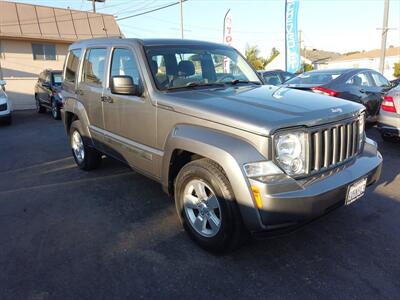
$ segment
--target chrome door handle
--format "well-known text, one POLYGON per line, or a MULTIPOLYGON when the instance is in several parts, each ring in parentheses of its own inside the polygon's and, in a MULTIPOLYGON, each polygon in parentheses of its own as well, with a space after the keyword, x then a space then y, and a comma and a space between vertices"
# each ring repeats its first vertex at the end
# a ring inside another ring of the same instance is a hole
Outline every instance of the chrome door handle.
POLYGON ((76 89, 75 92, 76 95, 84 95, 83 91, 80 89, 76 89))

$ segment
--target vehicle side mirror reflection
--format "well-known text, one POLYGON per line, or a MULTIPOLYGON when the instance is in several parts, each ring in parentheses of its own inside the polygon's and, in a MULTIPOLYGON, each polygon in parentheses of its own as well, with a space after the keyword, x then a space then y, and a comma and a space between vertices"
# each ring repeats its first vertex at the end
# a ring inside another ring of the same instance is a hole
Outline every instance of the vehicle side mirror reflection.
POLYGON ((141 96, 141 94, 139 86, 135 84, 133 79, 131 76, 125 75, 120 75, 116 76, 113 76, 111 80, 110 87, 112 94, 130 95, 141 96))

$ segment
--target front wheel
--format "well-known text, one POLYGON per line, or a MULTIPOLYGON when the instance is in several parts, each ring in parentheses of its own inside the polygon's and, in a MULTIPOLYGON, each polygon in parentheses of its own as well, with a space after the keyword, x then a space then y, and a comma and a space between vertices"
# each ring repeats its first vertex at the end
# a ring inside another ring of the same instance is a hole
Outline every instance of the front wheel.
POLYGON ((88 171, 99 167, 101 163, 102 159, 102 154, 95 149, 87 145, 87 143, 82 135, 82 131, 81 124, 77 119, 76 121, 72 122, 70 132, 70 143, 72 151, 73 156, 76 163, 82 170, 88 171))
POLYGON ((58 120, 62 119, 61 118, 61 113, 59 108, 57 104, 57 101, 54 99, 53 98, 51 103, 52 105, 51 111, 53 119, 58 120))
POLYGON ((220 166, 211 160, 205 159, 201 159, 189 163, 182 168, 177 177, 175 183, 175 201, 178 214, 185 229, 191 238, 204 249, 216 253, 223 253, 237 248, 243 240, 245 233, 240 213, 229 182, 224 172, 220 166))

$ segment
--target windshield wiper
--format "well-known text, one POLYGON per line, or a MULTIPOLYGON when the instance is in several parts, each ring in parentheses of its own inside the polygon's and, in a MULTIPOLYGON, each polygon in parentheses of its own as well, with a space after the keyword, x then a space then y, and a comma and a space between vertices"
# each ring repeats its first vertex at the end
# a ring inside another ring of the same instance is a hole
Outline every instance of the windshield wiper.
POLYGON ((174 87, 169 88, 166 90, 170 90, 183 89, 188 88, 205 87, 222 87, 226 85, 223 83, 202 83, 194 82, 190 82, 185 85, 186 86, 174 87))
POLYGON ((229 82, 223 82, 226 84, 230 84, 235 85, 241 83, 248 84, 261 85, 261 83, 256 81, 252 81, 244 80, 234 79, 236 80, 233 80, 229 82))

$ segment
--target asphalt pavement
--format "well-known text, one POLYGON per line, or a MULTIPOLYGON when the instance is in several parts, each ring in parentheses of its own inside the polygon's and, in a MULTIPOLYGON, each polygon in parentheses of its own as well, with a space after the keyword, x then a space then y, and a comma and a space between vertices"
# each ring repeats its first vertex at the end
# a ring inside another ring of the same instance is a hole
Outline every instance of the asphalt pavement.
POLYGON ((182 230, 176 216, 173 201, 162 192, 160 185, 132 171, 117 161, 106 158, 101 168, 92 172, 81 172, 73 162, 62 123, 51 119, 50 115, 26 111, 14 112, 14 123, 10 126, 0 126, 0 299, 46 300, 57 299, 194 299, 400 299, 400 144, 383 142, 375 128, 368 129, 367 135, 377 141, 384 158, 383 174, 378 184, 369 188, 364 198, 347 207, 343 207, 292 234, 260 241, 250 241, 236 252, 225 256, 214 256, 198 248, 182 230))

